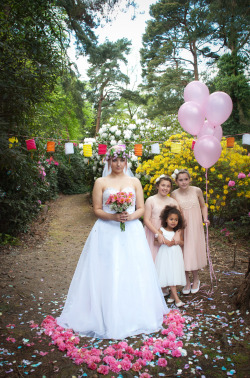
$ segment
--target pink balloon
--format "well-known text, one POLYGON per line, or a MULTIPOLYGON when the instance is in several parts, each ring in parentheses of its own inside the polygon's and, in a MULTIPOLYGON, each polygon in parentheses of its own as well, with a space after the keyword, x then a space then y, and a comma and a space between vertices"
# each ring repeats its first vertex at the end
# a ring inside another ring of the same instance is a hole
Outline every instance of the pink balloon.
POLYGON ((223 133, 222 127, 219 125, 215 127, 214 130, 214 136, 220 141, 222 139, 223 133))
POLYGON ((209 123, 209 121, 205 120, 205 121, 198 135, 196 136, 199 138, 205 135, 214 135, 214 130, 215 130, 214 126, 209 123))
POLYGON ((197 103, 203 108, 204 108, 207 102, 209 95, 209 90, 207 86, 203 83, 199 81, 192 81, 185 87, 184 92, 184 98, 185 102, 189 101, 193 101, 197 103))
POLYGON ((194 148, 194 155, 198 163, 204 168, 209 168, 215 164, 219 158, 221 154, 222 148, 220 143, 216 137, 209 135, 204 135, 196 141, 194 148))
POLYGON ((204 112, 202 110, 200 106, 196 103, 192 101, 188 101, 190 102, 186 102, 179 108, 178 115, 178 119, 183 129, 192 135, 197 135, 199 132, 205 120, 204 112))
POLYGON ((229 95, 223 92, 213 92, 209 97, 206 106, 205 111, 205 115, 208 121, 215 126, 221 125, 223 123, 228 119, 232 111, 233 105, 232 101, 229 95))

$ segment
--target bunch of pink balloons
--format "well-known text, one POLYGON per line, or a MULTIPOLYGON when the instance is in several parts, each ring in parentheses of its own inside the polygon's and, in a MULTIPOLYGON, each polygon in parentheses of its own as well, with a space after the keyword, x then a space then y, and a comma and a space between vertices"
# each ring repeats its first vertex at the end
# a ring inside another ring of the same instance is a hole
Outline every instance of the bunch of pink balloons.
POLYGON ((220 142, 223 134, 221 124, 225 122, 229 117, 232 111, 233 106, 232 101, 229 95, 223 92, 215 92, 210 95, 207 87, 204 83, 197 81, 192 81, 184 88, 184 97, 185 103, 179 108, 178 115, 178 119, 183 129, 189 133, 198 137, 194 147, 194 155, 198 163, 205 168, 209 168, 217 162, 221 154, 221 150, 222 150, 220 142))

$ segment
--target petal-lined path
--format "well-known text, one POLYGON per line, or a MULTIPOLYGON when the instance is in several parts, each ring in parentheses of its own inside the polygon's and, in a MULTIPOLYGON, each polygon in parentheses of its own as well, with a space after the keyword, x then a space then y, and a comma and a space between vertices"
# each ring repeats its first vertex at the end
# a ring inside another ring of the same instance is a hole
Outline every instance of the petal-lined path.
MULTIPOLYGON (((62 305, 85 240, 95 220, 89 196, 85 195, 61 196, 50 204, 47 213, 46 208, 32 228, 30 234, 24 237, 20 246, 1 248, 1 299, 0 318, 1 322, 0 375, 5 377, 22 377, 26 375, 37 377, 73 377, 82 376, 95 377, 102 376, 95 370, 89 370, 85 364, 77 366, 51 343, 51 339, 42 332, 41 323, 46 315, 56 316, 62 305)), ((232 269, 233 253, 230 245, 223 244, 222 240, 211 236, 210 248, 217 280, 214 291, 209 293, 210 285, 209 269, 205 269, 201 274, 202 288, 196 296, 181 297, 187 303, 181 313, 185 318, 185 324, 182 356, 177 358, 155 352, 153 360, 137 370, 122 370, 118 373, 109 372, 108 376, 137 377, 143 372, 152 376, 219 377, 234 376, 247 378, 249 362, 249 311, 237 311, 233 302, 233 295, 243 278, 247 267, 248 248, 241 245, 237 248, 236 264, 232 269), (161 358, 167 359, 167 366, 156 362, 161 358)), ((106 340, 106 344, 97 340, 83 340, 89 348, 104 349, 114 344, 106 340)), ((142 347, 143 337, 126 340, 134 349, 142 347)))

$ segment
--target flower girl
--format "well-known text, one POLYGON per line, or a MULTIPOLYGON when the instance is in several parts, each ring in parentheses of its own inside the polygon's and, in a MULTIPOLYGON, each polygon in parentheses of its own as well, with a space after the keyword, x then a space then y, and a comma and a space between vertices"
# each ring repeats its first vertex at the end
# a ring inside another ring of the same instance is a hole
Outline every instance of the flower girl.
POLYGON ((180 212, 176 207, 166 206, 162 211, 160 215, 161 223, 162 226, 158 232, 161 232, 164 238, 164 244, 161 245, 157 254, 155 263, 161 287, 170 286, 171 292, 170 298, 166 302, 171 303, 175 302, 176 307, 182 307, 184 304, 178 297, 176 286, 179 285, 185 286, 186 282, 183 255, 181 247, 184 245, 181 235, 181 229, 185 226, 180 212))

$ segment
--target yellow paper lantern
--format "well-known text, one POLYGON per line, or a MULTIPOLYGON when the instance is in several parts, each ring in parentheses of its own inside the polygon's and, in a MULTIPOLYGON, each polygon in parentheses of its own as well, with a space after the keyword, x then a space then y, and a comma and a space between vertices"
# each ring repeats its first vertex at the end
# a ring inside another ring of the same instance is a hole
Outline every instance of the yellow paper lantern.
POLYGON ((9 139, 9 148, 12 148, 14 144, 14 143, 18 143, 18 139, 16 137, 12 137, 10 138, 9 139))
POLYGON ((84 144, 83 147, 83 153, 84 157, 91 157, 92 155, 92 145, 90 144, 84 144))
POLYGON ((176 153, 177 154, 181 152, 181 143, 177 143, 173 142, 171 144, 171 151, 172 153, 176 153))

